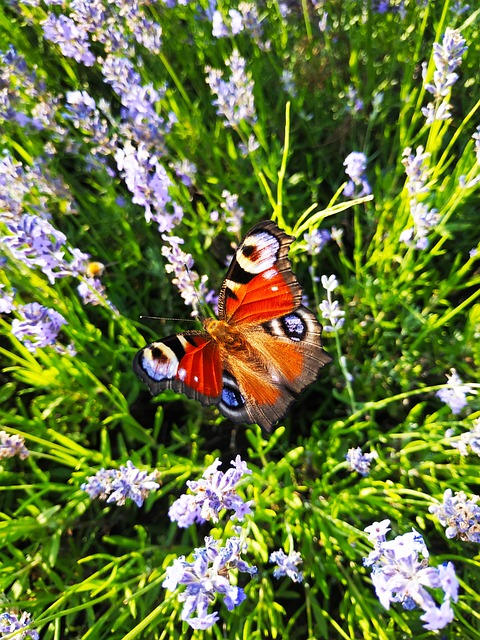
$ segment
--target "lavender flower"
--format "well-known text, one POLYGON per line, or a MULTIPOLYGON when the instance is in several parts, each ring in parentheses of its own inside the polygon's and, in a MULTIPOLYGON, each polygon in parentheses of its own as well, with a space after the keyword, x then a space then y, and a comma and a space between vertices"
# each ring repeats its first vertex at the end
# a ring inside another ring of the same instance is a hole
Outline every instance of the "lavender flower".
POLYGON ((14 640, 39 640, 40 637, 37 631, 33 629, 24 629, 32 623, 30 614, 25 612, 21 614, 19 619, 18 614, 14 613, 5 612, 0 614, 0 638, 8 637, 14 640), (13 635, 9 635, 19 631, 20 633, 13 635))
POLYGON ((162 233, 171 231, 181 221, 183 213, 179 205, 172 201, 169 190, 172 184, 164 168, 160 163, 155 155, 151 155, 143 141, 135 148, 130 141, 126 141, 123 149, 119 149, 115 155, 115 159, 128 188, 133 195, 132 201, 144 207, 145 211, 145 218, 147 222, 154 221, 158 224, 158 230, 162 233), (173 212, 168 211, 168 205, 172 208, 173 212))
POLYGON ((7 313, 11 313, 12 310, 15 309, 15 305, 13 301, 14 300, 15 292, 14 290, 8 291, 4 290, 6 285, 0 284, 0 314, 7 313))
POLYGON ((471 430, 461 434, 459 440, 451 442, 452 447, 458 448, 461 455, 465 456, 469 454, 468 448, 470 448, 470 452, 480 456, 480 418, 473 420, 473 421, 471 430))
POLYGON ((176 521, 179 527, 187 527, 195 522, 202 523, 208 520, 217 522, 221 511, 225 509, 234 511, 231 519, 243 520, 246 515, 250 514, 252 501, 246 502, 236 493, 236 489, 243 476, 251 473, 246 464, 239 455, 231 463, 232 467, 224 473, 216 469, 221 463, 218 458, 204 471, 202 479, 195 481, 188 481, 187 485, 192 493, 183 495, 173 503, 169 510, 169 516, 172 522, 176 521))
POLYGON ((386 542, 389 520, 379 523, 375 523, 365 529, 376 548, 364 560, 365 566, 372 566, 372 580, 377 596, 384 607, 389 610, 391 602, 399 602, 408 610, 419 606, 425 613, 421 619, 425 621, 425 629, 441 629, 453 619, 450 601, 458 601, 458 590, 459 586, 452 563, 435 567, 429 565, 429 553, 422 537, 416 530, 386 542), (444 593, 443 603, 439 608, 427 588, 442 589, 444 593))
POLYGON ((225 212, 224 218, 227 225, 227 231, 239 237, 241 231, 243 219, 245 213, 243 208, 238 203, 238 195, 232 194, 227 190, 223 190, 222 197, 225 201, 220 206, 225 212))
POLYGON ((92 66, 95 62, 95 57, 90 50, 89 46, 88 37, 86 30, 82 28, 72 19, 64 15, 57 16, 50 14, 46 20, 42 24, 45 38, 58 45, 65 56, 74 58, 78 62, 82 63, 86 66, 92 66))
POLYGON ((106 500, 107 503, 115 502, 119 506, 124 505, 127 499, 132 499, 138 507, 142 506, 144 501, 152 491, 158 490, 160 484, 156 481, 160 475, 156 470, 149 474, 136 468, 129 459, 125 466, 121 466, 118 470, 112 469, 108 470, 102 469, 93 476, 88 477, 86 483, 81 484, 81 489, 87 492, 91 499, 97 499, 106 500))
POLYGON ((327 300, 322 301, 319 306, 319 308, 323 318, 331 324, 324 326, 325 332, 335 332, 343 326, 345 313, 340 307, 338 301, 332 299, 332 293, 338 286, 338 281, 334 275, 329 276, 328 279, 325 275, 321 277, 322 286, 327 290, 327 300))
POLYGON ((468 385, 463 383, 459 376, 454 368, 451 369, 451 374, 446 374, 447 380, 448 380, 447 387, 436 392, 436 396, 440 398, 440 400, 448 405, 454 415, 458 414, 467 404, 467 394, 476 394, 477 392, 468 385))
POLYGON ((442 526, 446 527, 445 536, 450 539, 455 538, 465 541, 480 543, 480 507, 477 503, 480 499, 478 495, 472 495, 470 500, 463 491, 457 492, 453 495, 452 489, 448 489, 444 492, 443 499, 443 503, 438 505, 431 505, 428 511, 437 517, 442 526))
POLYGON ((314 256, 321 252, 323 248, 332 238, 331 234, 328 230, 324 229, 314 229, 310 232, 306 232, 304 235, 304 239, 306 242, 306 250, 309 255, 314 256))
POLYGON ((18 455, 22 460, 28 457, 30 454, 29 450, 25 446, 24 438, 16 434, 9 434, 2 430, 0 433, 0 459, 3 458, 12 457, 18 455))
POLYGON ((186 585, 186 589, 178 595, 178 600, 184 603, 181 619, 187 622, 194 629, 208 629, 220 619, 217 612, 208 614, 208 607, 215 601, 217 594, 223 597, 226 607, 230 611, 241 603, 246 597, 243 589, 231 584, 230 572, 234 569, 254 575, 257 571, 256 567, 249 565, 239 557, 246 549, 246 544, 238 537, 229 538, 224 547, 220 547, 220 541, 215 540, 211 537, 205 537, 205 546, 194 550, 193 555, 193 562, 186 561, 184 556, 177 558, 171 566, 166 569, 167 576, 163 583, 164 587, 170 591, 176 590, 179 585, 186 585), (191 616, 196 611, 196 617, 191 616))
POLYGON ((206 81, 216 98, 212 103, 217 106, 217 114, 225 118, 225 126, 230 127, 238 126, 243 121, 252 124, 256 123, 256 118, 253 91, 254 84, 250 74, 246 70, 246 62, 235 49, 225 64, 230 67, 231 72, 229 81, 223 80, 223 71, 206 67, 207 76, 206 81))
POLYGON ((354 151, 347 156, 344 162, 345 172, 350 179, 343 192, 346 197, 360 197, 371 194, 371 188, 366 177, 367 158, 364 153, 354 151))
POLYGON ((456 82, 459 76, 454 70, 459 67, 461 63, 463 55, 467 49, 465 45, 465 40, 459 31, 447 28, 443 37, 442 44, 434 43, 433 48, 433 57, 435 65, 435 69, 433 77, 433 82, 426 82, 427 70, 427 63, 422 64, 422 73, 425 89, 434 96, 435 100, 422 109, 422 113, 427 119, 427 124, 431 124, 437 120, 445 120, 451 118, 451 110, 452 106, 447 99, 450 93, 452 85, 456 82))
POLYGON ((78 293, 82 300, 82 303, 86 305, 90 304, 93 306, 99 305, 104 297, 105 293, 105 287, 98 278, 85 278, 85 280, 80 283, 77 288, 78 293))
POLYGON ((37 348, 41 348, 54 344, 62 325, 67 324, 67 322, 61 314, 54 310, 43 306, 36 302, 17 307, 17 313, 20 315, 21 319, 14 318, 11 329, 13 335, 24 344, 29 351, 35 352, 37 348))
POLYGON ((184 185, 188 187, 192 186, 194 178, 197 172, 197 168, 194 163, 186 159, 182 161, 171 162, 169 166, 174 170, 176 175, 181 181, 184 185))
POLYGON ((404 149, 402 163, 405 167, 405 171, 407 175, 406 187, 410 197, 410 212, 415 226, 405 229, 400 236, 400 241, 408 245, 420 249, 424 249, 428 247, 428 235, 431 229, 438 225, 439 217, 437 211, 428 207, 422 200, 429 191, 427 184, 428 179, 431 171, 427 163, 430 154, 424 152, 423 146, 418 146, 414 156, 410 148, 404 149))
POLYGON ((355 448, 350 448, 346 455, 346 459, 350 466, 352 470, 357 471, 360 475, 365 476, 369 475, 370 469, 370 465, 373 459, 376 459, 378 456, 377 452, 375 451, 369 453, 363 454, 360 447, 355 448))
POLYGON ((279 578, 285 575, 289 577, 295 582, 302 582, 303 578, 303 573, 297 569, 297 566, 303 562, 302 558, 299 552, 292 550, 287 556, 282 548, 279 550, 272 552, 268 561, 277 565, 273 572, 274 578, 279 578))
POLYGON ((177 287, 186 305, 193 307, 192 316, 198 316, 198 304, 199 298, 211 298, 211 295, 207 292, 206 283, 209 277, 205 275, 200 278, 197 272, 193 270, 193 259, 191 255, 184 252, 180 247, 184 240, 176 236, 168 236, 163 233, 162 238, 166 244, 162 248, 162 255, 167 259, 168 263, 165 267, 165 272, 174 274, 172 281, 177 287))

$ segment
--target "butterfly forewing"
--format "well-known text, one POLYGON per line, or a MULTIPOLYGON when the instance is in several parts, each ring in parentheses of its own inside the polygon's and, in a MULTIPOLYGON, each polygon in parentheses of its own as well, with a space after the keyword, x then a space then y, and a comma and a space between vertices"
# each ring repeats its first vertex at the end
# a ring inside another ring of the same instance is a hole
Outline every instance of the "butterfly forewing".
POLYGON ((233 323, 256 324, 281 316, 300 305, 302 292, 288 260, 288 251, 293 238, 282 231, 272 221, 259 224, 252 228, 238 248, 230 266, 219 296, 219 317, 233 323))
POLYGON ((166 388, 182 391, 189 397, 197 399, 206 404, 218 404, 220 411, 234 422, 256 423, 269 432, 274 423, 283 418, 289 407, 303 390, 317 379, 320 368, 332 359, 322 349, 321 334, 322 328, 314 314, 301 304, 302 290, 292 270, 288 257, 289 247, 293 239, 270 221, 259 224, 252 228, 236 251, 219 295, 219 320, 208 319, 204 321, 205 332, 187 332, 152 343, 137 353, 134 362, 134 369, 155 395, 166 388))

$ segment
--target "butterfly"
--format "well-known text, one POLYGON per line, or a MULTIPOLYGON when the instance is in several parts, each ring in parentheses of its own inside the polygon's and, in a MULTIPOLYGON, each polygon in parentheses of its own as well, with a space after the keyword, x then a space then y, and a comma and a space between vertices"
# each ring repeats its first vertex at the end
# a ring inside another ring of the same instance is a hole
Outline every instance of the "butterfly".
POLYGON ((170 336, 152 343, 137 352, 133 364, 133 369, 154 395, 166 389, 182 392, 206 405, 217 404, 221 413, 235 423, 259 424, 267 432, 283 417, 302 391, 317 379, 320 369, 332 359, 322 348, 321 334, 322 327, 313 313, 301 304, 302 290, 292 270, 288 255, 290 245, 294 239, 283 231, 272 221, 256 224, 247 234, 235 253, 220 291, 218 303, 218 318, 204 318, 203 331, 193 330, 170 336))

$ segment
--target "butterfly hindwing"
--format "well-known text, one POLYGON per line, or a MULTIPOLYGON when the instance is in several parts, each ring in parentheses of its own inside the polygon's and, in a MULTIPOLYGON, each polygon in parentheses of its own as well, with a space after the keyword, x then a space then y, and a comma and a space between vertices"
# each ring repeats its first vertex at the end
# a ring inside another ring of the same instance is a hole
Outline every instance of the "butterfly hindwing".
POLYGON ((271 430, 273 424, 282 418, 302 391, 317 379, 320 368, 332 360, 323 350, 321 340, 321 327, 313 313, 301 305, 299 308, 280 318, 264 323, 260 326, 248 330, 248 340, 254 353, 259 353, 258 358, 252 357, 245 361, 231 360, 227 359, 222 396, 219 405, 221 411, 235 422, 249 422, 258 424, 267 431, 271 430))
POLYGON ((133 367, 138 376, 146 383, 153 395, 157 395, 161 391, 168 388, 184 393, 189 397, 200 401, 204 404, 218 403, 221 394, 222 384, 222 369, 217 346, 207 333, 193 331, 167 337, 162 340, 154 342, 139 351, 134 358, 133 367))

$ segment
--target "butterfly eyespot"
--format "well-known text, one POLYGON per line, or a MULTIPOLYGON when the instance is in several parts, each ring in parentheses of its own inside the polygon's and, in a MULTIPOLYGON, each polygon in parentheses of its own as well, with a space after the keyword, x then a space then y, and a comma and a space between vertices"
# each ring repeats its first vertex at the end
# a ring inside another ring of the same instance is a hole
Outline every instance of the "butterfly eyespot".
POLYGON ((299 315, 295 314, 289 314, 291 315, 284 316, 281 320, 285 334, 293 341, 300 341, 306 336, 307 327, 305 323, 299 315))
POLYGON ((232 379, 227 378, 224 373, 224 385, 222 391, 221 399, 224 404, 231 409, 237 409, 243 407, 245 403, 244 399, 239 390, 236 381, 232 379))

